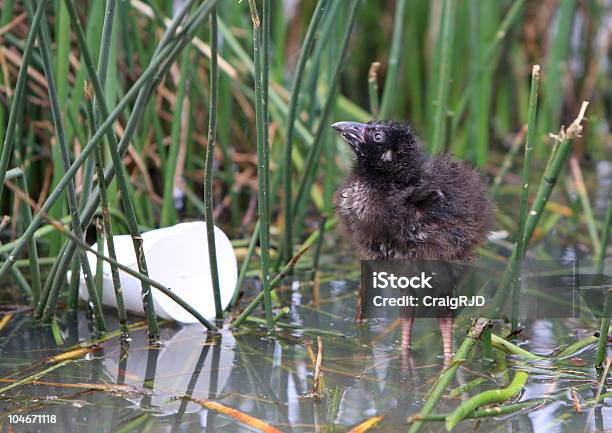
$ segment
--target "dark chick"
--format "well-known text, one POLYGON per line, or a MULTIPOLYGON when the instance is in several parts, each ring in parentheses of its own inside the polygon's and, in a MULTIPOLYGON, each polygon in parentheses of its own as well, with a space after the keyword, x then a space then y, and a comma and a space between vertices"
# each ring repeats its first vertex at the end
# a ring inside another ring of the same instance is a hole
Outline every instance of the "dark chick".
MULTIPOLYGON (((397 122, 373 122, 365 124, 352 122, 339 122, 332 125, 351 148, 355 156, 354 166, 336 195, 336 206, 343 230, 358 251, 362 259, 376 260, 399 259, 459 261, 471 259, 476 248, 484 242, 493 224, 492 207, 479 173, 465 162, 457 160, 448 154, 432 156, 426 152, 408 124, 397 122)), ((452 333, 452 321, 440 319, 442 329, 452 333)), ((410 329, 405 329, 405 344, 410 342, 410 329)), ((445 338, 445 352, 450 352, 450 338, 445 338)))

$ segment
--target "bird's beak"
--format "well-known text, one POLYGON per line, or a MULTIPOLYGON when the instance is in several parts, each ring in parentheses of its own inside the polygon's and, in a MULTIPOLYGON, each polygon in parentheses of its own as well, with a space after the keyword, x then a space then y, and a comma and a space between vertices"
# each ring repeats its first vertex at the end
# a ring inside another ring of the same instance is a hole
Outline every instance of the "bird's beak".
POLYGON ((339 134, 355 151, 359 151, 359 146, 365 143, 365 136, 366 124, 358 123, 357 122, 341 121, 331 125, 339 134))

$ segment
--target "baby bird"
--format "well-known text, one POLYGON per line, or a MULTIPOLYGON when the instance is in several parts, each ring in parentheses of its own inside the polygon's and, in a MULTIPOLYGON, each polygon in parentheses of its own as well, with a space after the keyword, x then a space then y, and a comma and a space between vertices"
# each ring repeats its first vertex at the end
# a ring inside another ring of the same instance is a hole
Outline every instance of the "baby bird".
MULTIPOLYGON (((342 230, 351 241, 363 260, 389 260, 396 259, 462 261, 471 259, 476 248, 484 242, 493 224, 492 206, 479 173, 465 162, 457 160, 448 154, 429 156, 408 124, 394 121, 372 121, 366 124, 353 122, 338 122, 331 125, 351 148, 355 156, 354 166, 343 184, 336 193, 335 202, 342 230)), ((451 353, 452 319, 440 318, 439 322, 443 336, 445 356, 451 353)), ((409 348, 412 318, 403 319, 403 344, 409 348)))

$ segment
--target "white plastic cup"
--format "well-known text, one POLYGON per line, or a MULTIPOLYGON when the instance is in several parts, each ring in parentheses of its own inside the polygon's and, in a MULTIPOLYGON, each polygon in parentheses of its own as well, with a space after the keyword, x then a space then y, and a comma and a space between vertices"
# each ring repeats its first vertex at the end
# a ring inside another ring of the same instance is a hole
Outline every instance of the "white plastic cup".
MULTIPOLYGON (((215 315, 214 299, 208 252, 206 225, 203 221, 179 223, 174 226, 149 231, 142 234, 144 252, 146 259, 150 278, 166 286, 203 316, 212 320, 215 315)), ((215 226, 214 231, 222 308, 227 307, 232 297, 237 280, 237 259, 229 239, 221 229, 215 226)), ((196 319, 170 298, 152 287, 154 305, 157 316, 184 324, 199 323, 196 319)), ((120 270, 119 271, 126 310, 139 315, 144 315, 140 280, 120 270)), ((113 236, 118 262, 137 271, 138 269, 132 238, 128 235, 113 236)), ((103 264, 102 295, 102 305, 116 308, 116 299, 112 280, 110 264, 106 260, 103 264)), ((88 303, 89 297, 82 272, 79 290, 79 297, 88 303)), ((88 260, 93 272, 96 268, 97 256, 88 251, 88 260)), ((108 256, 108 250, 105 242, 104 255, 108 256)), ((97 250, 97 243, 91 247, 97 250)))

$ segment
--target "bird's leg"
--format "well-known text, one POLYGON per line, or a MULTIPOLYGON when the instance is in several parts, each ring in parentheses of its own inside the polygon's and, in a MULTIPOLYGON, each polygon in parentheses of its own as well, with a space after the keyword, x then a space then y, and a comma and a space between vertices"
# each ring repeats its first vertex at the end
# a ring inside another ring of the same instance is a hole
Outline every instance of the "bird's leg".
POLYGON ((400 317, 401 335, 402 338, 401 343, 401 348, 404 353, 404 351, 408 352, 410 351, 411 343, 411 337, 412 327, 414 318, 410 316, 408 317, 400 317))
POLYGON ((442 335, 443 344, 444 366, 447 367, 452 357, 452 347, 454 324, 454 318, 450 317, 439 317, 438 320, 439 327, 442 335))
MULTIPOLYGON (((406 348, 402 343, 402 349, 400 352, 400 371, 401 379, 400 379, 402 383, 406 382, 410 378, 414 378, 413 372, 415 369, 415 363, 409 345, 406 348)), ((402 330, 404 325, 402 320, 402 330)), ((410 331, 408 334, 410 335, 410 331)))
POLYGON ((359 284, 356 302, 356 307, 355 320, 358 322, 362 322, 365 318, 365 288, 360 282, 359 284))

